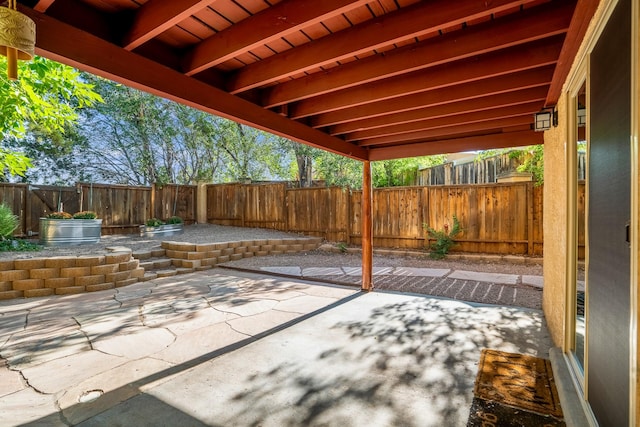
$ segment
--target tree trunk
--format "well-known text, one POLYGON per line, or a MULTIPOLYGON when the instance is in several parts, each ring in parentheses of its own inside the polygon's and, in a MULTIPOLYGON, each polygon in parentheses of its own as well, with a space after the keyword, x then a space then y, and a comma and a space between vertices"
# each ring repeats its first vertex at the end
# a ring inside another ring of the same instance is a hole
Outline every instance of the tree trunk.
POLYGON ((313 169, 312 164, 312 160, 311 156, 306 155, 302 154, 298 154, 296 157, 298 169, 298 175, 299 185, 301 188, 310 187, 312 186, 312 173, 313 169))

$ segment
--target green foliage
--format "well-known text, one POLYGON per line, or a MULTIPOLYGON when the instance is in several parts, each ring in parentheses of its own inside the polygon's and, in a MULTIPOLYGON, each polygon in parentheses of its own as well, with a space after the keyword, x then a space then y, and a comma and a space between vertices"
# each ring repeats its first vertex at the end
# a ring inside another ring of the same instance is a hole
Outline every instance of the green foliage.
POLYGON ((167 218, 165 222, 167 224, 182 224, 183 222, 182 218, 178 216, 174 216, 167 218))
POLYGON ((46 214, 46 218, 51 219, 62 219, 66 220, 69 219, 73 219, 73 217, 70 213, 59 211, 61 212, 52 212, 47 215, 46 214))
POLYGON ((8 251, 23 252, 38 251, 42 249, 42 246, 27 240, 19 239, 8 239, 6 240, 0 240, 0 252, 10 252, 8 251))
POLYGON ((544 145, 535 145, 533 146, 529 146, 518 149, 509 148, 505 149, 489 150, 485 150, 478 153, 477 159, 481 160, 504 154, 508 154, 509 158, 514 159, 521 159, 522 163, 517 169, 518 172, 528 172, 532 174, 534 182, 536 186, 542 185, 544 181, 544 145))
POLYGON ((346 243, 342 242, 338 242, 337 245, 336 245, 340 253, 346 253, 347 251, 347 247, 346 243))
POLYGON ((441 259, 445 258, 449 251, 455 244, 454 238, 463 231, 462 230, 456 215, 453 215, 453 225, 449 231, 449 224, 445 222, 443 230, 436 230, 430 227, 426 224, 423 224, 423 228, 427 231, 428 239, 434 241, 427 246, 430 251, 430 257, 434 259, 441 259))
POLYGON ((97 216, 96 212, 90 211, 81 211, 74 214, 72 215, 73 219, 95 219, 98 217, 97 216))
POLYGON ((18 228, 19 224, 19 219, 6 204, 2 203, 0 206, 0 239, 3 240, 11 236, 14 231, 18 228))
POLYGON ((157 227, 165 224, 163 221, 157 218, 150 218, 145 222, 146 226, 153 227, 157 227))
POLYGON ((424 167, 436 166, 445 162, 447 156, 441 155, 435 156, 427 156, 401 159, 372 162, 372 179, 374 187, 381 187, 402 186, 411 185, 416 179, 419 168, 424 167))
POLYGON ((78 120, 78 109, 90 106, 102 100, 89 83, 83 82, 78 72, 72 68, 37 56, 32 61, 19 61, 19 80, 11 81, 6 78, 7 61, 5 57, 1 56, 0 61, 0 133, 2 144, 0 148, 0 178, 9 175, 23 175, 32 164, 21 150, 12 150, 7 147, 8 139, 18 143, 33 130, 49 135, 62 135, 68 125, 78 120))

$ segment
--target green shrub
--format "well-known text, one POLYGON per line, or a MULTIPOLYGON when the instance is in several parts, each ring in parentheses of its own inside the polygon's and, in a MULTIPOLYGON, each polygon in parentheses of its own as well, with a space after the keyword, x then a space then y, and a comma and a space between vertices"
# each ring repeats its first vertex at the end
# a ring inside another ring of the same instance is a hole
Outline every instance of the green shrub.
POLYGON ((430 257, 434 259, 441 259, 445 258, 451 248, 456 244, 454 240, 455 237, 462 232, 459 222, 455 214, 453 217, 453 225, 449 232, 449 224, 445 223, 443 230, 436 230, 430 227, 426 224, 422 225, 427 232, 429 240, 435 240, 427 246, 430 251, 430 257))
POLYGON ((95 219, 97 218, 97 214, 95 212, 91 211, 81 211, 74 214, 73 215, 73 219, 95 219))
POLYGON ((145 222, 146 226, 153 227, 157 227, 164 224, 165 223, 161 220, 157 218, 150 218, 145 222))
POLYGON ((59 211, 61 212, 52 212, 47 215, 46 214, 46 218, 51 219, 72 219, 73 217, 72 215, 66 212, 59 211))
POLYGON ((183 222, 182 218, 178 216, 174 216, 167 218, 166 221, 165 220, 166 224, 182 224, 183 222))
POLYGON ((18 218, 7 205, 3 203, 4 204, 0 204, 0 239, 4 239, 10 237, 13 233, 18 227, 19 223, 18 218))

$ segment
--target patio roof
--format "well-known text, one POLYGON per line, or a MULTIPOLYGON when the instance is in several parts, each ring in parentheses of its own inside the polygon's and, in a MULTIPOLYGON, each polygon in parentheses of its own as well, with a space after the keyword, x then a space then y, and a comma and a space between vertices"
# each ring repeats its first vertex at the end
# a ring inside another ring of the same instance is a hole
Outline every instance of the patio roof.
POLYGON ((361 160, 379 160, 430 154, 543 143, 542 134, 532 131, 533 113, 556 103, 574 57, 598 2, 582 0, 460 0, 453 2, 449 0, 280 0, 20 0, 20 10, 35 20, 37 28, 36 53, 137 88, 304 143, 361 160))

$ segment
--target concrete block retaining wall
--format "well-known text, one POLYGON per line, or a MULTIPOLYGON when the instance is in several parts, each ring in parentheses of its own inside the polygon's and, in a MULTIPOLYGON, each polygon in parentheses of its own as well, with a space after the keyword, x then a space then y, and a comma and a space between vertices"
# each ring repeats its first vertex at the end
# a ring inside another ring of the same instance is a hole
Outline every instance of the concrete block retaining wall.
POLYGON ((0 260, 0 299, 72 294, 109 289, 136 283, 144 274, 144 269, 138 267, 139 261, 132 258, 131 251, 119 251, 103 255, 89 256, 72 256, 7 260, 0 260))
POLYGON ((0 260, 0 300, 18 298, 73 294, 103 290, 129 285, 144 279, 145 269, 140 266, 140 260, 152 257, 169 257, 173 265, 185 272, 208 269, 218 264, 247 257, 293 253, 317 249, 322 241, 322 238, 298 238, 296 239, 276 239, 200 244, 166 241, 161 242, 161 247, 133 255, 130 250, 121 250, 103 255, 89 256, 72 256, 7 260, 0 260))

